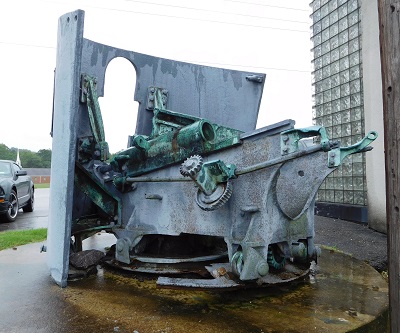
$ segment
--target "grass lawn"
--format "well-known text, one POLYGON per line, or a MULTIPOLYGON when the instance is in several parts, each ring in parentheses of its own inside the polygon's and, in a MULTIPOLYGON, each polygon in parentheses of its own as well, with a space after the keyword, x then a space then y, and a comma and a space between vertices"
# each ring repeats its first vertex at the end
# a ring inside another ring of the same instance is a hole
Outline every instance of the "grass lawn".
POLYGON ((47 228, 40 228, 42 229, 27 230, 5 231, 0 233, 0 250, 2 250, 30 243, 39 242, 45 240, 47 237, 47 228))
POLYGON ((34 184, 35 188, 50 188, 50 183, 36 183, 38 184, 34 184))

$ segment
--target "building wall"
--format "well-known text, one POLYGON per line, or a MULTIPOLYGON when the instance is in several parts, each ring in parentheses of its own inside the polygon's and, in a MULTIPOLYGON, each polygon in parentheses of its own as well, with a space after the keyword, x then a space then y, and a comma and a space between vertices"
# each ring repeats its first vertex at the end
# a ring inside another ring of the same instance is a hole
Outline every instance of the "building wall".
POLYGON ((46 183, 50 183, 50 176, 44 176, 36 175, 32 175, 31 177, 34 184, 46 183))
POLYGON ((364 66, 363 66, 365 125, 367 129, 372 129, 378 132, 378 138, 373 144, 374 149, 366 155, 367 186, 369 226, 374 229, 385 233, 387 229, 386 222, 386 204, 384 150, 384 136, 383 113, 381 74, 379 32, 378 12, 377 1, 361 0, 361 20, 368 23, 363 25, 363 36, 362 41, 363 47, 362 57, 364 66))
MULTIPOLYGON (((329 176, 319 190, 317 201, 322 203, 343 208, 346 213, 349 208, 365 210, 368 205, 368 214, 360 214, 371 228, 380 231, 386 231, 385 200, 385 180, 383 140, 383 123, 381 82, 379 48, 379 32, 377 2, 368 0, 314 0, 311 4, 313 10, 312 19, 312 32, 315 100, 313 114, 314 124, 326 126, 329 138, 340 140, 342 146, 348 146, 361 140, 365 133, 374 130, 378 131, 380 137, 373 143, 374 150, 365 154, 356 154, 347 158, 339 169, 329 176)), ((347 218, 342 214, 338 214, 342 218, 347 218)))
MULTIPOLYGON (((315 103, 313 113, 314 124, 326 127, 329 138, 340 141, 342 146, 349 146, 361 140, 365 133, 364 108, 362 95, 363 91, 363 82, 362 73, 360 8, 357 0, 314 0, 311 5, 313 9, 312 20, 313 20, 312 31, 314 74, 315 103)), ((318 194, 318 201, 339 204, 362 206, 367 206, 367 188, 365 162, 365 154, 358 154, 347 157, 336 171, 329 176, 321 187, 318 194)))
POLYGON ((26 170, 28 175, 31 176, 32 180, 35 184, 42 183, 50 183, 50 168, 24 168, 24 170, 26 170))

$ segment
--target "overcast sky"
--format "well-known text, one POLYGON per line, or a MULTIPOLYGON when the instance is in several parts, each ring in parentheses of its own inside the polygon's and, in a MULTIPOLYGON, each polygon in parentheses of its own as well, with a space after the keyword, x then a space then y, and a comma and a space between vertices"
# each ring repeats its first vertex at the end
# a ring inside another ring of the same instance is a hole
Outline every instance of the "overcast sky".
MULTIPOLYGON (((53 87, 53 73, 55 68, 58 18, 65 13, 78 9, 85 10, 85 28, 84 37, 105 44, 155 56, 211 66, 267 73, 257 128, 288 118, 296 120, 296 128, 312 125, 311 100, 310 8, 308 0, 205 0, 201 1, 167 0, 107 0, 54 1, 38 0, 15 0, 0 2, 1 19, 0 24, 0 110, 1 118, 0 142, 8 146, 35 151, 52 148, 50 135, 53 87)), ((105 97, 100 100, 107 139, 111 153, 126 148, 127 136, 134 133, 137 105, 133 100, 135 81, 135 70, 125 59, 115 59, 110 64, 106 72, 105 97), (119 122, 116 118, 116 108, 118 116, 131 121, 119 122)))

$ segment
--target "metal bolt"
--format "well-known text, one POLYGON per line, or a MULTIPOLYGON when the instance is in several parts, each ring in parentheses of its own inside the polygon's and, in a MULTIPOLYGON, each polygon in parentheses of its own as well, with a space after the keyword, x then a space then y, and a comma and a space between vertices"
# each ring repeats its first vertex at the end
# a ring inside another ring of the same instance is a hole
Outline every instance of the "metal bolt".
POLYGON ((155 88, 153 86, 150 90, 151 93, 154 93, 155 92, 155 88))
POLYGON ((227 272, 225 268, 223 267, 219 267, 217 270, 218 275, 220 276, 224 276, 227 272))
POLYGON ((119 240, 118 242, 117 240, 116 248, 118 252, 122 252, 124 248, 124 242, 123 240, 119 240))
POLYGON ((288 148, 283 148, 283 152, 286 153, 288 152, 288 148))
POLYGON ((256 268, 259 275, 264 276, 268 274, 269 270, 269 266, 267 262, 265 261, 261 261, 257 264, 257 268, 256 268))
POLYGON ((154 96, 150 96, 149 99, 150 101, 154 101, 154 96))
POLYGON ((289 139, 288 135, 283 135, 282 138, 283 141, 286 142, 289 140, 289 139))
POLYGON ((167 95, 168 94, 168 90, 164 89, 163 88, 162 93, 163 95, 167 95))

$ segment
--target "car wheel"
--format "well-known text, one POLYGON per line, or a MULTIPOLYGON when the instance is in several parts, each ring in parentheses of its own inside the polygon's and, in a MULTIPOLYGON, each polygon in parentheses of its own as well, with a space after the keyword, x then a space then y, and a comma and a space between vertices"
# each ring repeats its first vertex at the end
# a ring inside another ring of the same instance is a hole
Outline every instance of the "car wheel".
POLYGON ((27 205, 22 208, 24 212, 33 212, 34 208, 34 190, 32 187, 31 192, 31 196, 28 203, 27 204, 27 205))
POLYGON ((9 206, 7 212, 5 213, 5 217, 6 221, 11 222, 15 221, 16 218, 18 214, 19 205, 18 204, 18 200, 16 192, 12 190, 10 194, 9 201, 9 206))

